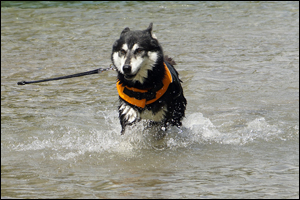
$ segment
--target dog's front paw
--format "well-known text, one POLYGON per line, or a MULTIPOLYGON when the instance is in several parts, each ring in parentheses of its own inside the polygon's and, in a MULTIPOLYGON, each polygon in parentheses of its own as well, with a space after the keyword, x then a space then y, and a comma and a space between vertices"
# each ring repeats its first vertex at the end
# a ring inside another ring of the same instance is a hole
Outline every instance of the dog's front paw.
POLYGON ((123 103, 122 103, 119 108, 119 115, 122 128, 121 135, 123 135, 125 131, 125 127, 128 125, 130 125, 135 122, 140 120, 140 115, 139 111, 135 108, 130 106, 130 105, 123 103))
POLYGON ((140 115, 139 111, 135 108, 127 104, 124 103, 120 105, 119 109, 119 113, 121 121, 126 122, 126 124, 130 124, 134 122, 139 120, 140 119, 140 115))
POLYGON ((124 119, 129 123, 131 124, 132 123, 139 120, 140 116, 138 111, 135 109, 131 107, 129 108, 124 109, 123 114, 124 112, 125 116, 124 119))

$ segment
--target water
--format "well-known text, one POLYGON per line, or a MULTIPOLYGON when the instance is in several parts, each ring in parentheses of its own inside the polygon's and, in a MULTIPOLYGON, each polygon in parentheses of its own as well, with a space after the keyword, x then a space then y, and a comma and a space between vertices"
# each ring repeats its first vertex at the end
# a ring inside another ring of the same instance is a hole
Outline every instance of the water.
POLYGON ((1 2, 1 198, 299 198, 299 2, 5 2, 1 2), (164 49, 165 54, 175 58, 188 104, 182 129, 172 128, 166 132, 166 138, 156 140, 155 130, 147 129, 140 122, 122 137, 117 111, 118 95, 115 87, 116 71, 107 71, 100 74, 65 80, 20 86, 15 83, 24 80, 28 81, 67 75, 109 66, 112 45, 126 26, 134 30, 147 28, 150 22, 154 23, 154 32, 164 49))

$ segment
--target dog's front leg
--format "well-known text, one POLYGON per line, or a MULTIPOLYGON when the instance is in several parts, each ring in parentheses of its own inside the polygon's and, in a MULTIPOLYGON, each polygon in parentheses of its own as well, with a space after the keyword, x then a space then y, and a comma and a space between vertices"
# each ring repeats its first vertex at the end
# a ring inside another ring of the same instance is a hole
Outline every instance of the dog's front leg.
POLYGON ((132 125, 135 122, 140 120, 140 114, 138 110, 132 106, 123 102, 122 102, 119 108, 119 116, 122 129, 121 131, 121 135, 123 135, 125 131, 125 127, 128 125, 132 125))

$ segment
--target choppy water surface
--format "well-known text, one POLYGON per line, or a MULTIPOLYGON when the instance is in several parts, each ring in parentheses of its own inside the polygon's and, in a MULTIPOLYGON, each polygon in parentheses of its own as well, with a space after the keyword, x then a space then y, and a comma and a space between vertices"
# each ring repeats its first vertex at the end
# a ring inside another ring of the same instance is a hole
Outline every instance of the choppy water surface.
POLYGON ((1 3, 1 198, 299 198, 299 2, 107 2, 25 2, 1 3), (122 136, 117 113, 118 97, 115 86, 116 71, 108 71, 101 74, 65 80, 20 86, 15 83, 24 80, 36 80, 81 72, 109 66, 112 45, 126 26, 132 29, 145 29, 150 22, 154 22, 154 31, 164 49, 165 53, 176 60, 188 105, 182 129, 172 128, 162 140, 156 140, 155 130, 144 129, 142 122, 122 136))

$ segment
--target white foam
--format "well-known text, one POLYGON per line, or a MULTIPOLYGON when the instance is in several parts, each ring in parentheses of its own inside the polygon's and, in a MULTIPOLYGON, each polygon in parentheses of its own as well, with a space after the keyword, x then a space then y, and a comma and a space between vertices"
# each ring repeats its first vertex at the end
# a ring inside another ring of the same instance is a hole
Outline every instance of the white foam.
POLYGON ((78 156, 85 154, 102 153, 108 152, 110 153, 125 154, 130 157, 135 155, 139 150, 148 149, 162 150, 169 149, 185 148, 195 144, 211 144, 213 143, 231 145, 243 145, 260 140, 268 141, 277 138, 282 139, 282 131, 275 125, 270 125, 263 117, 257 118, 247 123, 235 131, 229 133, 220 131, 221 128, 214 125, 209 118, 204 117, 202 113, 193 113, 187 116, 183 121, 183 128, 172 127, 164 132, 158 128, 145 128, 147 121, 142 121, 133 126, 128 127, 124 135, 120 134, 121 128, 119 124, 119 120, 117 114, 110 112, 103 113, 106 125, 99 130, 94 127, 89 129, 80 129, 81 126, 64 128, 60 131, 54 130, 50 130, 48 137, 42 135, 39 137, 32 138, 26 142, 12 146, 16 151, 42 150, 44 157, 48 151, 49 158, 63 160, 74 159, 78 156), (165 133, 165 137, 158 139, 161 133, 165 133))
MULTIPOLYGON (((229 132, 223 132, 219 131, 215 125, 207 118, 203 117, 202 113, 194 113, 189 115, 184 122, 184 126, 188 128, 193 136, 193 140, 199 142, 199 143, 204 142, 213 142, 222 144, 243 145, 254 141, 258 139, 262 139, 267 141, 273 138, 279 138, 285 140, 281 137, 282 131, 275 125, 271 125, 266 122, 265 118, 261 117, 247 123, 246 123, 244 127, 235 131, 229 132)), ((229 130, 233 130, 232 128, 229 130)))

